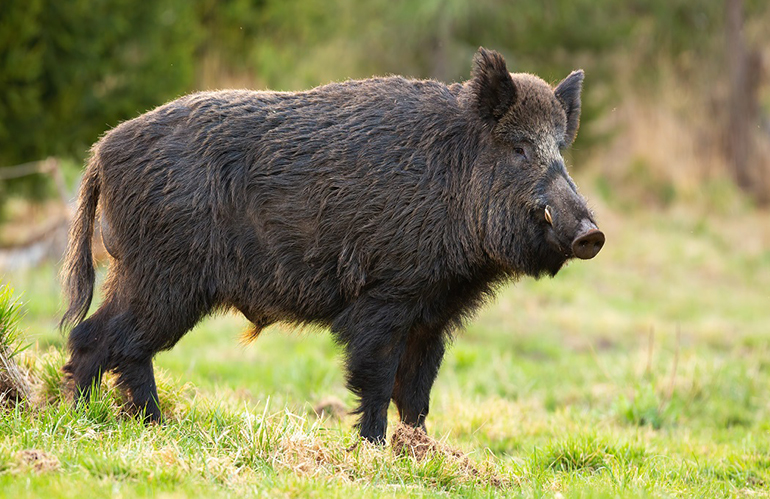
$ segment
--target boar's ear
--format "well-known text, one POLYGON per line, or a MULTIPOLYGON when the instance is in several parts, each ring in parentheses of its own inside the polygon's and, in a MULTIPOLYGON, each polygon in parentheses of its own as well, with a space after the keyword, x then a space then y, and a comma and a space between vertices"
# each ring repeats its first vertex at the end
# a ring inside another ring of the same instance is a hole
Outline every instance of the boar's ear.
POLYGON ((578 131, 581 109, 581 98, 582 84, 584 77, 583 69, 574 71, 560 83, 557 86, 554 90, 555 95, 565 111, 567 119, 566 136, 566 143, 571 144, 574 140, 578 131))
POLYGON ((473 64, 472 77, 474 92, 479 113, 482 119, 498 122, 516 100, 516 88, 503 58, 499 53, 485 49, 481 46, 474 57, 473 64))

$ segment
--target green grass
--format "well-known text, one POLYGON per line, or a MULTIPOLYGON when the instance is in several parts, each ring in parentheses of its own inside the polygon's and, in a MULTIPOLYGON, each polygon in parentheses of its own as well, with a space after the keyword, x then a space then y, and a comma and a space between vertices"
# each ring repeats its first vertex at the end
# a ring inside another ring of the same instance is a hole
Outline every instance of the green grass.
MULTIPOLYGON (((366 445, 347 450, 356 440, 352 417, 316 419, 311 406, 327 396, 339 397, 349 408, 356 402, 345 390, 339 350, 326 331, 299 331, 280 326, 271 327, 253 344, 243 345, 237 340, 248 323, 234 314, 206 319, 171 351, 157 355, 156 366, 166 424, 145 427, 120 412, 120 395, 108 387, 85 409, 75 410, 57 394, 64 339, 54 329, 61 306, 54 265, 4 277, 23 302, 22 339, 33 346, 16 356, 36 373, 51 401, 35 410, 12 409, 0 416, 0 497, 233 497, 261 495, 299 497, 461 496, 564 497, 770 497, 770 229, 770 214, 759 212, 717 215, 672 209, 666 212, 622 214, 599 213, 609 242, 594 261, 572 263, 553 280, 525 280, 507 287, 457 337, 448 353, 433 392, 428 428, 433 437, 464 452, 479 471, 476 476, 454 460, 438 455, 423 461, 366 445), (503 479, 503 488, 489 483, 491 474, 503 479), (41 451, 36 462, 28 457, 30 449, 41 451)), ((391 408, 391 430, 397 421, 391 408)))

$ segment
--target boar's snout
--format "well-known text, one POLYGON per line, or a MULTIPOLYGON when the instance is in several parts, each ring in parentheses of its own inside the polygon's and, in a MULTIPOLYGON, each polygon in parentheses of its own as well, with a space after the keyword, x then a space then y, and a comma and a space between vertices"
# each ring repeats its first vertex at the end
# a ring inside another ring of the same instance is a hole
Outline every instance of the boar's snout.
MULTIPOLYGON (((549 227, 546 233, 546 238, 552 248, 562 254, 567 258, 575 257, 584 260, 593 259, 605 244, 605 235, 596 225, 586 205, 585 199, 578 193, 575 185, 566 173, 553 176, 545 195, 541 200, 541 206, 545 205, 540 216, 549 227)), ((559 168, 563 169, 563 165, 557 165, 555 169, 559 168)))
POLYGON ((586 260, 591 259, 597 255, 605 243, 605 237, 595 224, 585 219, 581 224, 581 229, 579 233, 573 241, 571 247, 574 255, 578 258, 586 260))

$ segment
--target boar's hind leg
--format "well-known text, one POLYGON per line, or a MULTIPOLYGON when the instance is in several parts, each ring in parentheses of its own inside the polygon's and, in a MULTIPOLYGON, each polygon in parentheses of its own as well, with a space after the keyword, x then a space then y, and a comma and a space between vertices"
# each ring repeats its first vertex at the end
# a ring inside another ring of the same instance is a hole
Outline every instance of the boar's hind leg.
POLYGON ((99 387, 102 374, 109 369, 109 348, 105 331, 108 320, 112 315, 110 303, 104 303, 93 315, 74 328, 69 335, 68 346, 70 357, 63 369, 74 384, 76 405, 78 405, 89 400, 92 389, 99 387))
POLYGON ((117 369, 119 376, 119 385, 130 393, 130 409, 147 421, 159 422, 162 418, 156 384, 154 376, 152 361, 152 355, 132 362, 122 366, 117 369))
POLYGON ((396 405, 402 422, 414 427, 419 427, 425 430, 425 419, 428 413, 431 388, 435 380, 444 355, 445 347, 445 338, 443 332, 426 331, 422 328, 415 328, 410 332, 405 349, 401 357, 396 375, 392 398, 396 405))
POLYGON ((374 443, 384 443, 387 426, 387 411, 390 401, 398 363, 404 349, 406 328, 393 319, 402 315, 392 307, 380 302, 376 303, 368 299, 366 303, 357 303, 335 320, 332 330, 338 333, 340 341, 347 346, 347 383, 350 390, 360 398, 360 404, 355 412, 361 415, 357 425, 361 437, 374 443))
POLYGON ((161 413, 153 368, 152 359, 157 352, 172 348, 180 338, 200 320, 207 310, 202 311, 191 304, 196 302, 192 299, 187 303, 162 302, 155 297, 153 302, 141 301, 133 302, 135 308, 130 308, 113 319, 110 332, 113 336, 112 364, 118 377, 117 384, 128 396, 130 409, 145 420, 157 422, 161 420, 161 413))

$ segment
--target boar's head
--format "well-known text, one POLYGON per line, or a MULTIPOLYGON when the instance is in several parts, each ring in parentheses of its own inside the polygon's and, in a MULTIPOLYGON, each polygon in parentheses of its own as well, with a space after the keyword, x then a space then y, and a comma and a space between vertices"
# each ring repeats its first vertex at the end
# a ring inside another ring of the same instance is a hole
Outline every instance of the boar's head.
POLYGON ((471 95, 469 104, 482 122, 482 144, 474 167, 472 187, 484 249, 490 257, 511 272, 539 276, 543 274, 555 275, 569 258, 591 259, 598 253, 605 241, 604 234, 598 229, 592 214, 567 171, 561 152, 574 142, 579 124, 583 70, 574 71, 554 88, 534 75, 509 73, 501 54, 481 48, 475 56, 472 77, 467 87, 471 95))

